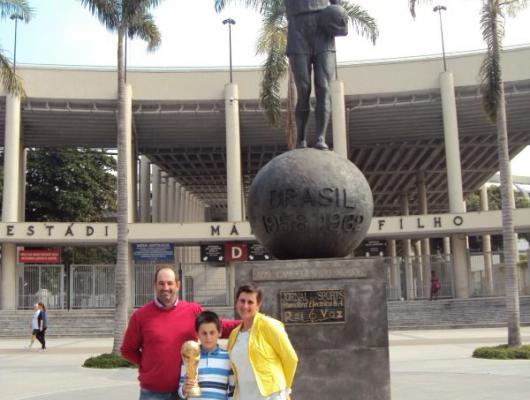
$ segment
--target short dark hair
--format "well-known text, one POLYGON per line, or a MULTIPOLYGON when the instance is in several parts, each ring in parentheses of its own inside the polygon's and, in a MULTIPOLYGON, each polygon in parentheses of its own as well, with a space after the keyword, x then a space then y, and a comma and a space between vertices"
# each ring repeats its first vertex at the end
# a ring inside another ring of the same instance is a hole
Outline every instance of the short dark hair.
POLYGON ((195 330, 198 332, 201 325, 207 323, 214 323, 219 333, 220 331, 221 333, 221 323, 219 317, 215 312, 211 311, 203 311, 196 316, 195 323, 195 330))
POLYGON ((157 281, 159 272, 166 269, 172 271, 175 277, 175 280, 178 281, 179 279, 177 274, 175 270, 170 266, 164 265, 166 266, 161 266, 157 268, 154 277, 154 282, 156 283, 157 281))
POLYGON ((236 300, 238 299, 241 293, 247 293, 251 294, 255 293, 256 295, 256 299, 258 303, 261 303, 262 297, 262 292, 260 288, 253 282, 249 282, 249 283, 244 284, 239 287, 236 294, 236 300))

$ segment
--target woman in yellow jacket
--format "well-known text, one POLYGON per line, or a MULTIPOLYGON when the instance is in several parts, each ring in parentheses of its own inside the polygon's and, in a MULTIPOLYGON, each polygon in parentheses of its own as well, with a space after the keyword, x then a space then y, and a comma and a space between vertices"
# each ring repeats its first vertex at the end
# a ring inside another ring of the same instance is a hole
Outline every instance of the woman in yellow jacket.
POLYGON ((298 359, 281 322, 259 313, 262 297, 261 291, 253 282, 239 287, 236 297, 236 309, 241 317, 242 323, 232 331, 228 341, 228 349, 235 376, 235 390, 234 399, 241 400, 288 400, 296 369, 298 359))

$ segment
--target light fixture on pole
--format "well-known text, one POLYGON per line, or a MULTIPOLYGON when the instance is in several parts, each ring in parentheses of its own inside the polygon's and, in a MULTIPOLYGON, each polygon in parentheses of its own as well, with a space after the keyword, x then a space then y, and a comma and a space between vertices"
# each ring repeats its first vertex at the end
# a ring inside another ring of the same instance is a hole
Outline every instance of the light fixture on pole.
POLYGON ((17 38, 18 20, 23 20, 23 16, 19 14, 15 13, 10 16, 10 20, 15 20, 15 28, 14 43, 14 47, 13 66, 13 72, 16 73, 16 60, 17 42, 17 38))
POLYGON ((442 19, 442 15, 441 12, 446 10, 448 9, 444 6, 442 5, 438 5, 433 8, 434 13, 435 12, 439 12, 440 30, 441 34, 442 52, 444 70, 445 73, 447 70, 445 53, 444 38, 442 19))
POLYGON ((234 82, 233 81, 232 70, 232 47, 231 30, 231 26, 235 24, 235 20, 229 18, 222 21, 224 25, 228 24, 229 30, 229 63, 230 79, 230 83, 234 82))

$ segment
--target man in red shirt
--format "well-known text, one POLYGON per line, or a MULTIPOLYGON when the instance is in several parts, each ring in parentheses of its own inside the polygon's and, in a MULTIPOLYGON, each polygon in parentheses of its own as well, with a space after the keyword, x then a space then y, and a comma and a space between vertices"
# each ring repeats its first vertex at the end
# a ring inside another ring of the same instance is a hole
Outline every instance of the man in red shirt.
MULTIPOLYGON (((195 317, 203 310, 199 304, 186 302, 178 299, 179 281, 174 270, 167 267, 158 269, 155 275, 155 285, 156 299, 132 313, 121 348, 121 353, 124 358, 133 363, 139 365, 140 400, 173 400, 178 398, 177 392, 181 365, 181 346, 185 341, 198 339, 195 330, 195 317)), ((222 322, 222 337, 227 337, 233 328, 238 325, 239 321, 226 321, 222 322)))

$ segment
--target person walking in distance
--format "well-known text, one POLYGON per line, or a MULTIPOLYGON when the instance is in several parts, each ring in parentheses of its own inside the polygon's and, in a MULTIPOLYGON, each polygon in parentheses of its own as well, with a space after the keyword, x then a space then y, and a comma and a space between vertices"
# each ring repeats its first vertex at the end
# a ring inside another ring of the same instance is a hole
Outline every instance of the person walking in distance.
POLYGON ((41 312, 39 305, 35 303, 33 308, 34 312, 32 318, 31 324, 32 334, 30 339, 30 343, 27 347, 28 351, 32 348, 33 344, 35 341, 39 332, 39 321, 38 319, 41 312))
POLYGON ((432 272, 431 270, 431 283, 430 300, 436 300, 438 299, 438 295, 441 288, 441 283, 439 278, 436 273, 437 272, 433 270, 432 272))
POLYGON ((46 348, 45 333, 47 329, 47 321, 46 308, 43 302, 39 302, 38 305, 40 312, 37 319, 38 323, 38 331, 36 335, 36 339, 40 342, 41 346, 40 352, 45 352, 46 348))

